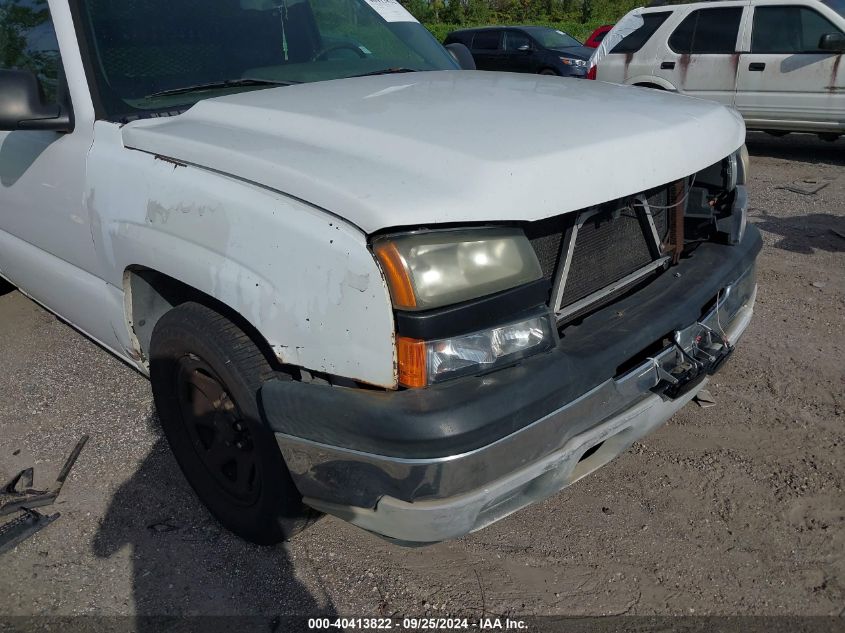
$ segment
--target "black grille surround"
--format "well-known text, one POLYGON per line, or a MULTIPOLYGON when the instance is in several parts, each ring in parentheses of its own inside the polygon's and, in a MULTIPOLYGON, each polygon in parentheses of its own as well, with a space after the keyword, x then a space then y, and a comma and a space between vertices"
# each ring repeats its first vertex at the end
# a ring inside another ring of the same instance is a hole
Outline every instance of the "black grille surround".
POLYGON ((553 278, 560 252, 560 248, 563 237, 563 233, 552 233, 552 234, 539 237, 531 240, 532 245, 540 263, 544 278, 550 282, 553 278))
POLYGON ((572 219, 569 214, 531 223, 525 227, 525 232, 538 258, 544 277, 551 283, 554 279, 560 255, 561 245, 566 232, 572 226, 572 219))
POLYGON ((539 260, 544 276, 552 284, 551 305, 558 316, 560 325, 564 325, 624 295, 634 287, 646 282, 666 266, 674 214, 669 208, 670 184, 627 198, 613 201, 591 208, 532 223, 526 227, 526 233, 539 260))

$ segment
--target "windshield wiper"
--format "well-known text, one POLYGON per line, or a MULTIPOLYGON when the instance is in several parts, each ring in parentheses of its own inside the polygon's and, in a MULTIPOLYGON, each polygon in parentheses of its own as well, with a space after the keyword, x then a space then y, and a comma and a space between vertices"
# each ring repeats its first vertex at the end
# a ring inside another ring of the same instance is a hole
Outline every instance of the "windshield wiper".
POLYGON ((208 90, 250 86, 286 86, 301 83, 297 81, 283 81, 255 78, 242 78, 192 85, 159 91, 148 95, 144 98, 149 99, 164 96, 175 95, 208 90))
POLYGON ((380 75, 403 73, 418 72, 417 69, 402 67, 395 67, 391 68, 388 68, 351 76, 352 77, 362 77, 380 75))

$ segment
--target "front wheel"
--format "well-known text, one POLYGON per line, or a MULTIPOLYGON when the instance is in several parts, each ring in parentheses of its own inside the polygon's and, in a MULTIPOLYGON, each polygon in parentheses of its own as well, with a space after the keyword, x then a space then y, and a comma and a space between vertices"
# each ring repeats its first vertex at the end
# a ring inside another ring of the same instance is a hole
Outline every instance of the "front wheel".
POLYGON ((553 75, 557 77, 558 73, 551 69, 547 68, 540 70, 539 74, 544 75, 553 75))
POLYGON ((200 499, 223 526, 246 540, 263 545, 274 544, 291 537, 309 524, 315 514, 304 505, 287 469, 272 432, 263 421, 258 400, 259 389, 266 380, 278 377, 261 351, 245 333, 224 316, 201 304, 189 302, 178 306, 161 317, 154 329, 150 347, 150 370, 153 395, 164 432, 182 471, 200 499))

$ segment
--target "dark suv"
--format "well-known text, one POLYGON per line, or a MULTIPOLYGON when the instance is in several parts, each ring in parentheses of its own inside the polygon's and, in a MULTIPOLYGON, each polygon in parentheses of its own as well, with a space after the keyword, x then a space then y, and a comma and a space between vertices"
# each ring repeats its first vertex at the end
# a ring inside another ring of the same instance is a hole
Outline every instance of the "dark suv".
POLYGON ((444 39, 444 44, 461 43, 470 49, 478 69, 582 77, 587 75, 589 65, 588 60, 593 51, 568 34, 552 28, 536 26, 520 26, 516 27, 485 27, 453 31, 444 39))

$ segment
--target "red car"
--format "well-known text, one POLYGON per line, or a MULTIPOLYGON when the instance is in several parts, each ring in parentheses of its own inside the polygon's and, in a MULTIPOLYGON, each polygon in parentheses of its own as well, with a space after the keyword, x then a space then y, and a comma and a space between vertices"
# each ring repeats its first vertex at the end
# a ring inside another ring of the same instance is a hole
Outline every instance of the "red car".
POLYGON ((613 25, 604 25, 597 28, 584 43, 584 46, 595 48, 599 46, 606 35, 613 27, 613 25))

